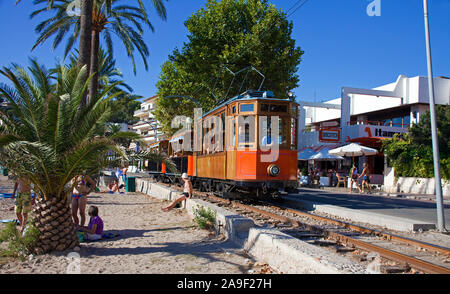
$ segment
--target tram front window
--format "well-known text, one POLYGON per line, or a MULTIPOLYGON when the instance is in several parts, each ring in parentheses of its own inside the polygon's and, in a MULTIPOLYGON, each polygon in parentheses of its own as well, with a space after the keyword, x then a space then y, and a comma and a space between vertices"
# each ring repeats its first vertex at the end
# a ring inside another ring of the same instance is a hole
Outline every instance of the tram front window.
POLYGON ((282 146, 287 144, 287 124, 288 123, 287 118, 278 117, 278 134, 274 134, 275 136, 278 135, 278 140, 272 140, 272 117, 262 117, 260 121, 261 129, 261 136, 260 134, 261 142, 261 146, 269 146, 273 143, 276 143, 282 146))

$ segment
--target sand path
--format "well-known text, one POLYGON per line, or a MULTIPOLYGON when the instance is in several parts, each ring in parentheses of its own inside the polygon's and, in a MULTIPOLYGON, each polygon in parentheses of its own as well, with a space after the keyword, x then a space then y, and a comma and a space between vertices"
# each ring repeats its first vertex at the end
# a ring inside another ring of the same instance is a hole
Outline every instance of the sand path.
MULTIPOLYGON (((49 274, 58 273, 63 274, 72 269, 83 274, 113 273, 133 274, 137 273, 148 274, 200 274, 204 273, 213 274, 225 273, 230 274, 246 273, 253 268, 253 261, 239 248, 222 237, 196 227, 184 210, 176 209, 167 213, 161 211, 161 207, 168 204, 152 197, 136 193, 129 193, 125 195, 93 194, 88 197, 88 205, 95 205, 99 207, 99 214, 105 222, 105 231, 120 234, 118 238, 89 243, 82 243, 79 252, 80 259, 71 259, 73 252, 62 252, 33 257, 25 262, 5 260, 0 260, 0 273, 30 273, 49 274)), ((14 204, 10 199, 0 199, 0 219, 13 219, 15 214, 7 209, 14 204)), ((5 226, 0 224, 0 230, 5 226)))

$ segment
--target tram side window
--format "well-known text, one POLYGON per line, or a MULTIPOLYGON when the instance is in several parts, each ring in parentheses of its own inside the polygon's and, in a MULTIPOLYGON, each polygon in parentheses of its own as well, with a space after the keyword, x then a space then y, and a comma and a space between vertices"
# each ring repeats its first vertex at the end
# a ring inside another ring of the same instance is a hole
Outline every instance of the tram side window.
POLYGON ((236 145, 236 126, 237 118, 230 117, 226 117, 226 141, 227 151, 234 150, 234 148, 236 145))
POLYGON ((297 148, 297 119, 291 118, 291 126, 290 131, 291 131, 290 135, 291 139, 291 148, 292 150, 296 150, 297 148))
POLYGON ((207 139, 210 139, 209 135, 210 129, 210 127, 209 126, 204 128, 203 139, 203 154, 209 154, 211 152, 210 148, 210 144, 211 142, 207 139))
POLYGON ((282 146, 286 146, 287 142, 287 135, 288 129, 287 131, 288 123, 288 118, 281 118, 280 116, 279 121, 279 144, 282 146))
POLYGON ((221 122, 220 120, 221 128, 220 133, 222 133, 218 135, 221 136, 221 141, 219 147, 218 145, 219 151, 220 152, 226 151, 225 150, 225 148, 224 148, 226 140, 226 121, 225 114, 223 111, 220 116, 221 122))

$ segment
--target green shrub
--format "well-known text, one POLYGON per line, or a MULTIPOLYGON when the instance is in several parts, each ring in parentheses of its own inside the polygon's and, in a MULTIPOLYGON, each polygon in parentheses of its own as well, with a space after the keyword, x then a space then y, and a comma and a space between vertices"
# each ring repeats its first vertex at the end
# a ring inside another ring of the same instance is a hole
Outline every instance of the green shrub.
POLYGON ((0 255, 10 257, 18 257, 23 259, 30 254, 33 246, 38 239, 39 235, 39 230, 30 224, 27 225, 26 230, 23 237, 17 229, 16 223, 8 223, 5 228, 0 234, 0 243, 4 242, 8 243, 8 248, 0 251, 0 255))
POLYGON ((206 209, 204 207, 197 205, 197 208, 194 208, 194 222, 197 224, 199 228, 204 229, 213 229, 216 221, 217 212, 211 209, 210 208, 206 209))

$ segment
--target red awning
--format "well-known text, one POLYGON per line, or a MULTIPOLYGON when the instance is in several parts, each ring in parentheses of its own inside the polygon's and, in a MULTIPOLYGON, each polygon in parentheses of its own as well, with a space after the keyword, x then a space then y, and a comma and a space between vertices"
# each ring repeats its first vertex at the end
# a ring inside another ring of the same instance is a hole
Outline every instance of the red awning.
POLYGON ((368 147, 381 148, 382 144, 382 141, 387 139, 388 138, 378 137, 359 137, 361 138, 356 138, 348 140, 347 141, 347 142, 352 143, 360 143, 360 144, 368 147))

